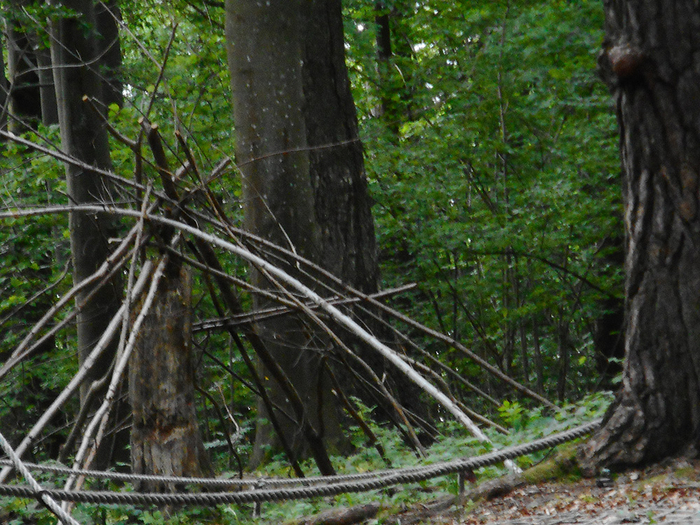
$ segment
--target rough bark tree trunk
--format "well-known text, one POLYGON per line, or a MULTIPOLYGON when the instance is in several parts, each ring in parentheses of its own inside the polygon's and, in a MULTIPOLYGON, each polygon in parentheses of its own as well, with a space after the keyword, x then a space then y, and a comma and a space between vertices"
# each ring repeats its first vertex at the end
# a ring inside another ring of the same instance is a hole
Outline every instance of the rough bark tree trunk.
MULTIPOLYGON (((195 409, 194 374, 192 353, 191 278, 180 264, 171 263, 161 282, 157 296, 147 316, 129 363, 129 385, 130 399, 133 409, 133 421, 131 435, 132 472, 159 475, 195 477, 211 475, 212 471, 199 431, 195 409)), ((142 482, 137 489, 144 491, 172 491, 178 488, 157 482, 142 482)))
POLYGON ((375 292, 378 288, 378 271, 374 225, 364 166, 363 151, 359 137, 356 111, 345 61, 341 0, 309 0, 306 11, 303 70, 304 118, 307 145, 309 149, 310 175, 314 198, 315 221, 320 225, 321 247, 321 265, 338 277, 367 293, 375 292))
POLYGON ((626 351, 622 387, 606 416, 602 428, 580 451, 580 459, 585 471, 592 474, 599 465, 624 466, 653 461, 700 445, 700 245, 700 217, 698 210, 700 151, 700 16, 696 1, 684 0, 670 3, 655 1, 606 0, 606 39, 600 61, 602 71, 616 98, 621 137, 626 234, 626 302, 627 310, 626 351))
MULTIPOLYGON (((304 89, 304 119, 309 150, 310 174, 315 201, 314 205, 315 219, 321 231, 321 265, 347 283, 366 293, 372 293, 378 290, 379 273, 374 225, 371 209, 372 205, 365 172, 362 144, 359 140, 358 122, 346 65, 342 18, 341 0, 310 0, 307 5, 305 28, 309 28, 304 39, 303 83, 304 89)), ((376 352, 361 345, 354 345, 357 353, 381 376, 386 375, 386 386, 395 391, 399 400, 414 413, 427 418, 420 390, 403 376, 394 372, 376 352)), ((368 318, 373 330, 389 340, 393 336, 368 318)), ((356 395, 360 395, 358 388, 349 388, 356 395)), ((369 404, 375 400, 365 399, 369 404)))

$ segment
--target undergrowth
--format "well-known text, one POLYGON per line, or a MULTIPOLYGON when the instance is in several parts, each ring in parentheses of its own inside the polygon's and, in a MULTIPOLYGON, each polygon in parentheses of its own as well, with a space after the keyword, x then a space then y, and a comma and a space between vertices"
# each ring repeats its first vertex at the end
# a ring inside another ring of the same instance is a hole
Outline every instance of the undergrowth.
MULTIPOLYGON (((459 490, 455 474, 411 485, 401 486, 368 493, 340 495, 336 497, 262 504, 261 517, 253 518, 253 505, 220 505, 214 508, 191 508, 165 513, 159 510, 110 505, 97 506, 77 505, 73 511, 74 518, 84 524, 124 525, 131 524, 162 525, 193 525, 200 524, 243 525, 285 523, 335 507, 346 507, 376 502, 391 510, 399 510, 407 505, 455 493, 459 490)), ((484 430, 493 443, 483 443, 471 436, 456 422, 446 421, 440 425, 440 438, 428 449, 426 458, 419 458, 402 440, 398 432, 379 426, 372 428, 380 441, 393 468, 398 468, 430 464, 483 454, 492 450, 524 443, 578 426, 601 416, 613 398, 610 393, 591 394, 581 402, 566 406, 556 413, 541 408, 529 409, 516 402, 504 402, 499 411, 501 422, 510 430, 507 436, 496 431, 484 430)), ((334 466, 340 474, 361 473, 387 469, 386 464, 375 448, 365 446, 363 437, 359 429, 353 429, 353 438, 357 451, 346 457, 333 457, 334 466)), ((33 500, 0 498, 0 521, 12 525, 36 524, 40 525, 56 523, 55 517, 33 500)), ((272 461, 254 475, 266 477, 288 477, 292 474, 287 463, 280 457, 272 461)), ((505 468, 501 465, 481 468, 475 472, 479 482, 506 474, 505 468)), ((527 468, 547 457, 551 450, 544 450, 537 453, 519 458, 517 462, 521 468, 527 468)), ((61 482, 41 474, 38 479, 47 488, 52 486, 61 487, 61 482)), ((302 466, 308 476, 319 476, 318 471, 310 461, 302 466)), ((109 490, 126 491, 130 488, 111 486, 109 490)))

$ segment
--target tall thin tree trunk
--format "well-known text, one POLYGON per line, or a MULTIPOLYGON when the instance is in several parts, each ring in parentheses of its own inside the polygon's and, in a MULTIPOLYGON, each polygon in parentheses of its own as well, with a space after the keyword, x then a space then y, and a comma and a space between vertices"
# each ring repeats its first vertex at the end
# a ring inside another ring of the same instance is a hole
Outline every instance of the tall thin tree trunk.
POLYGON ((566 388, 570 366, 570 359, 569 328, 566 313, 562 307, 559 307, 557 327, 558 353, 558 360, 557 397, 560 402, 564 402, 566 397, 566 388))
MULTIPOLYGON (((102 95, 100 77, 93 68, 97 52, 93 3, 91 0, 65 0, 60 4, 78 15, 57 20, 53 28, 52 55, 61 134, 62 148, 66 153, 83 162, 104 169, 111 169, 111 163, 107 134, 102 123, 82 99, 84 95, 100 100, 102 95)), ((71 212, 69 222, 74 283, 79 283, 94 272, 109 254, 108 238, 115 236, 115 225, 111 219, 101 214, 71 212)), ((79 294, 76 300, 80 310, 77 321, 78 353, 81 364, 89 354, 120 306, 121 286, 119 276, 115 277, 90 297, 92 290, 86 290, 79 294)), ((109 181, 94 171, 67 164, 66 169, 68 195, 73 204, 108 202, 112 199, 109 181)), ((116 349, 113 345, 92 369, 89 379, 96 380, 106 373, 116 349)), ((90 385, 88 380, 81 391, 81 400, 85 397, 90 385)), ((99 456, 98 463, 104 465, 105 457, 99 456)))
POLYGON ((114 104, 122 108, 123 102, 123 83, 121 78, 122 56, 118 22, 121 18, 121 13, 117 0, 106 0, 97 3, 95 7, 96 24, 99 37, 97 43, 99 47, 100 66, 99 70, 102 81, 103 96, 102 101, 106 106, 114 104))
POLYGON ((41 108, 41 120, 44 125, 51 125, 59 123, 57 102, 52 66, 50 49, 43 47, 36 48, 36 56, 38 68, 37 72, 39 83, 39 88, 41 108))
POLYGON ((392 138, 398 139, 400 120, 400 116, 396 110, 396 103, 392 97, 391 72, 392 42, 391 19, 388 8, 383 0, 379 0, 374 3, 377 14, 375 17, 376 29, 377 66, 379 82, 379 92, 380 104, 379 109, 380 115, 391 134, 392 138))
POLYGON ((3 48, 4 44, 4 39, 0 38, 0 130, 7 131, 8 119, 9 89, 9 83, 5 71, 5 67, 4 52, 3 48))
MULTIPOLYGON (((622 369, 621 363, 624 357, 624 334, 625 324, 624 313, 625 307, 623 298, 613 297, 606 297, 599 302, 602 312, 595 321, 594 326, 593 339, 596 356, 596 369, 600 374, 599 382, 606 388, 613 388, 613 379, 621 373, 622 369)), ((622 234, 621 236, 606 240, 603 247, 609 250, 604 259, 609 266, 620 268, 624 266, 624 247, 622 234)))
POLYGON ((536 381, 536 392, 542 396, 544 393, 544 367, 543 362, 540 341, 539 322, 537 315, 533 315, 532 321, 534 358, 536 381))
MULTIPOLYGON (((39 78, 37 74, 37 62, 30 35, 25 27, 18 21, 9 17, 6 21, 7 29, 7 39, 8 73, 10 85, 9 100, 9 129, 14 133, 22 133, 35 127, 41 121, 41 109, 39 83, 39 78)), ((12 2, 12 9, 20 9, 23 2, 12 2)))

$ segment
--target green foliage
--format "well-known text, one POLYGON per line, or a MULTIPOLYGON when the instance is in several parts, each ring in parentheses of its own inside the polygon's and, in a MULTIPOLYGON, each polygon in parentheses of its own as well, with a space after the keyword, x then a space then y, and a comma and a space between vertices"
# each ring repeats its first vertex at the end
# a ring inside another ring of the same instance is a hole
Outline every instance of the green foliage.
MULTIPOLYGON (((210 16, 205 17, 195 10, 196 5, 183 2, 164 3, 153 1, 133 2, 122 5, 124 19, 130 30, 130 35, 124 35, 122 46, 124 57, 124 75, 126 79, 127 111, 141 115, 149 107, 161 67, 166 67, 163 77, 158 85, 153 108, 149 119, 169 131, 163 138, 170 143, 172 130, 178 130, 183 134, 196 154, 200 166, 209 168, 233 152, 231 119, 232 113, 228 72, 226 63, 222 8, 207 7, 210 16), (144 44, 151 56, 144 55, 144 44)), ((130 122, 132 135, 135 128, 135 118, 130 122)), ((171 150, 177 153, 179 148, 174 142, 171 150)))
POLYGON ((525 414, 525 408, 516 401, 514 402, 509 402, 508 400, 504 400, 502 405, 498 409, 500 417, 507 425, 511 426, 516 430, 522 427, 525 414))
MULTIPOLYGON (((530 1, 517 3, 432 0, 383 2, 392 24, 394 55, 388 64, 376 65, 375 1, 344 1, 348 59, 366 154, 385 288, 416 281, 419 289, 396 300, 401 311, 456 338, 509 374, 552 397, 563 376, 562 398, 580 399, 597 380, 591 331, 604 296, 621 294, 622 269, 614 263, 614 241, 621 236, 621 210, 615 123, 610 98, 595 74, 595 58, 602 40, 603 14, 600 2, 530 1)), ((138 136, 138 119, 146 114, 161 129, 174 167, 184 155, 172 132, 183 133, 202 172, 233 152, 230 95, 224 52, 223 9, 214 5, 150 0, 120 2, 129 34, 123 33, 125 105, 110 107, 110 122, 126 137, 138 136), (157 80, 168 55, 163 80, 157 80)), ((23 306, 37 291, 57 281, 69 258, 67 217, 61 215, 6 221, 0 231, 0 319, 5 320, 0 338, 0 355, 4 359, 47 306, 71 285, 69 278, 57 284, 49 295, 23 306)), ((196 333, 198 383, 211 395, 197 398, 206 445, 219 469, 234 471, 238 468, 225 436, 238 435, 234 451, 245 461, 250 449, 255 398, 239 379, 249 377, 241 358, 226 334, 196 333), (236 429, 226 410, 241 424, 236 429)), ((58 333, 50 353, 36 357, 0 385, 0 421, 12 438, 25 430, 76 370, 73 328, 58 333)), ((54 160, 10 143, 2 144, 0 191, 4 208, 67 203, 62 166, 54 160)), ((521 400, 505 400, 497 411, 512 435, 489 434, 498 448, 572 427, 601 413, 609 401, 608 395, 594 395, 551 416, 521 400)), ((160 513, 114 507, 77 507, 84 523, 251 523, 252 508, 225 506, 212 510, 191 509, 166 517, 160 513)), ((397 467, 480 454, 492 448, 467 435, 456 423, 442 422, 439 437, 426 460, 419 460, 396 432, 372 422, 389 460, 397 467)), ((346 495, 334 499, 263 505, 263 521, 272 523, 335 505, 362 503, 370 496, 346 495)), ((484 379, 480 369, 454 350, 426 340, 424 348, 495 397, 512 394, 484 379)), ((332 458, 339 472, 364 472, 385 468, 384 461, 359 430, 354 429, 355 455, 332 458)), ((443 479, 378 497, 391 506, 456 490, 455 479, 443 479)), ((213 188, 231 217, 239 222, 240 180, 230 171, 213 188)), ((34 448, 38 460, 52 455, 63 431, 78 410, 75 401, 52 429, 59 433, 34 448)), ((115 172, 130 178, 135 167, 132 150, 115 140, 110 141, 115 172)), ((11 520, 47 520, 49 515, 37 506, 17 507, 19 499, 1 502, 11 520)), ((201 319, 218 317, 203 279, 197 276, 194 294, 201 319)), ((456 382, 449 385, 471 408, 483 409, 482 401, 456 382)), ((287 476, 291 472, 285 459, 279 456, 267 466, 266 475, 287 476)), ((59 144, 58 129, 41 129, 31 139, 59 144)), ((502 474, 500 466, 479 471, 480 478, 502 474)), ((246 273, 235 261, 226 261, 232 273, 246 273)), ((526 467, 542 458, 542 452, 520 462, 526 467)), ((146 165, 145 179, 155 180, 155 170, 146 165)), ((28 13, 44 19, 38 3, 28 13)), ((314 475, 314 466, 305 463, 304 470, 314 475)))
MULTIPOLYGON (((374 62, 374 3, 358 0, 347 5, 349 57, 368 161, 368 176, 377 203, 374 209, 386 287, 413 281, 420 284, 419 292, 400 301, 402 310, 461 341, 520 379, 551 393, 563 375, 559 396, 580 396, 595 380, 591 326, 601 313, 600 300, 608 294, 621 295, 623 269, 612 262, 610 243, 622 236, 619 171, 614 114, 606 88, 597 80, 595 60, 602 38, 603 14, 600 2, 446 2, 428 0, 414 3, 388 2, 395 42, 408 41, 409 49, 395 48, 392 64, 404 85, 400 88, 378 75, 374 62), (381 115, 381 101, 396 96, 402 100, 403 110, 381 115), (540 363, 535 360, 536 349, 541 353, 540 363)), ((440 358, 469 375, 477 371, 449 350, 439 349, 440 358)))
MULTIPOLYGON (((62 215, 44 215, 31 218, 19 218, 3 222, 0 232, 0 321, 2 328, 0 335, 0 360, 5 361, 10 353, 23 338, 30 326, 40 318, 53 302, 54 298, 70 287, 70 280, 67 276, 69 255, 67 232, 67 217, 62 215)), ((24 430, 29 422, 38 418, 52 398, 74 373, 73 349, 69 343, 73 331, 69 329, 60 332, 43 346, 45 350, 52 349, 51 355, 40 355, 25 363, 0 383, 0 420, 4 435, 12 440, 24 430)), ((2 145, 0 152, 0 198, 5 207, 10 209, 55 204, 65 204, 65 186, 63 166, 48 156, 29 151, 25 147, 9 142, 2 145)), ((39 142, 43 136, 48 141, 58 141, 58 129, 41 127, 36 133, 26 133, 25 138, 39 142)), ((55 434, 37 442, 36 452, 40 457, 57 446, 61 436, 55 434)), ((55 432, 62 422, 58 417, 50 430, 55 432)))

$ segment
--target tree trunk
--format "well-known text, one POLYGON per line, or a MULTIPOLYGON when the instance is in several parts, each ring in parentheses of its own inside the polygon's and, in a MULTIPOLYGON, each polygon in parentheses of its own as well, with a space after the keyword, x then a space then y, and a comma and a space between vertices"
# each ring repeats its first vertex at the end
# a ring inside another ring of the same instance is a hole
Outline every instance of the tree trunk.
POLYGON ((582 465, 589 474, 599 465, 620 466, 650 462, 700 445, 700 244, 700 217, 698 213, 698 172, 700 168, 700 56, 700 18, 695 1, 685 0, 671 3, 607 0, 606 5, 606 39, 600 61, 603 73, 614 91, 620 123, 626 231, 626 303, 627 309, 626 350, 622 387, 606 416, 603 427, 580 451, 582 465))
POLYGON ((106 0, 95 5, 97 30, 100 37, 98 41, 100 62, 100 73, 102 78, 103 102, 106 107, 113 103, 122 108, 123 102, 123 83, 121 77, 122 57, 119 34, 119 26, 117 20, 121 20, 121 13, 117 0, 106 0))
POLYGON ((377 34, 376 35, 378 81, 380 104, 378 110, 379 114, 390 133, 392 139, 398 139, 401 116, 397 108, 397 100, 392 97, 392 80, 391 62, 393 53, 392 48, 392 36, 390 11, 383 0, 379 0, 375 2, 375 21, 377 34))
MULTIPOLYGON (((315 216, 315 194, 311 176, 304 108, 304 82, 301 65, 304 58, 302 36, 308 36, 309 28, 304 28, 304 2, 297 0, 270 5, 252 0, 228 0, 227 5, 227 35, 236 128, 236 154, 243 177, 243 201, 246 227, 249 231, 293 250, 312 261, 322 262, 321 228, 315 216)), ((321 377, 321 355, 309 346, 313 336, 299 321, 291 316, 260 322, 260 332, 268 348, 296 389, 306 408, 304 416, 319 435, 325 432, 326 442, 340 444, 342 434, 340 422, 326 378, 321 377)), ((263 370, 260 376, 265 377, 272 401, 285 409, 277 417, 287 440, 296 455, 309 455, 308 444, 304 442, 298 419, 289 416, 293 413, 289 401, 269 374, 263 370)), ((256 441, 251 463, 257 465, 276 443, 270 424, 265 422, 265 408, 260 404, 256 441)), ((264 289, 273 286, 261 275, 254 271, 253 282, 264 289)), ((268 301, 257 298, 255 308, 264 308, 268 301)))
MULTIPOLYGON (((102 95, 100 77, 93 68, 97 53, 93 4, 92 0, 65 0, 62 5, 78 15, 57 20, 52 28, 52 59, 63 151, 87 164, 104 169, 112 169, 107 135, 104 125, 82 98, 84 94, 99 101, 102 95)), ((115 236, 115 224, 109 217, 98 214, 74 212, 70 214, 69 223, 74 283, 79 283, 94 272, 109 254, 108 238, 115 236)), ((120 306, 121 298, 120 277, 116 276, 90 296, 94 290, 85 290, 76 297, 80 310, 77 321, 78 355, 81 364, 89 354, 120 306)), ((68 195, 72 203, 80 204, 111 201, 110 182, 94 171, 67 164, 66 169, 68 195)), ((116 342, 103 355, 89 373, 89 379, 81 389, 81 400, 85 399, 91 383, 105 374, 114 356, 116 342)), ((101 452, 98 457, 98 468, 105 467, 107 459, 101 452)))
MULTIPOLYGON (((371 200, 365 172, 362 145, 359 139, 357 116, 346 65, 341 0, 308 0, 305 26, 303 73, 304 99, 304 119, 309 150, 310 174, 315 202, 314 206, 315 218, 321 233, 321 265, 345 282, 366 293, 372 293, 378 290, 379 271, 371 200)), ((412 382, 392 368, 387 369, 385 360, 373 350, 361 345, 354 345, 356 353, 375 370, 378 376, 386 376, 386 386, 393 390, 401 403, 424 420, 428 419, 420 389, 412 382)), ((371 319, 365 319, 373 331, 390 341, 393 336, 371 319)), ((346 380, 346 385, 353 394, 362 397, 368 404, 374 402, 358 388, 351 388, 346 380)))
POLYGON ((357 117, 346 66, 343 32, 341 0, 309 0, 306 9, 303 70, 304 118, 309 155, 311 184, 314 194, 314 211, 321 238, 321 265, 338 277, 367 293, 375 292, 378 288, 378 269, 374 226, 365 172, 362 145, 359 139, 357 117))
POLYGON ((411 83, 413 75, 413 52, 410 41, 410 36, 406 30, 408 26, 406 22, 413 8, 404 1, 394 1, 376 0, 374 4, 375 13, 378 80, 378 96, 380 100, 379 115, 390 134, 390 140, 399 141, 400 128, 403 123, 412 119, 412 102, 413 96, 411 83))
MULTIPOLYGON (((160 283, 158 294, 147 316, 129 364, 129 383, 130 399, 133 409, 133 421, 131 435, 132 472, 159 475, 197 477, 211 474, 211 469, 197 423, 194 389, 194 370, 192 359, 191 279, 188 273, 177 264, 171 263, 160 283)), ((179 488, 156 482, 142 482, 137 489, 144 491, 172 491, 179 488)))
MULTIPOLYGON (((4 45, 3 39, 0 38, 0 109, 0 130, 7 131, 8 120, 7 107, 9 92, 9 83, 5 71, 5 66, 3 45, 4 45)), ((4 141, 4 139, 0 139, 0 143, 4 141)))
MULTIPOLYGON (((237 158, 243 173, 244 207, 247 227, 252 231, 283 246, 290 247, 352 285, 366 292, 375 292, 378 286, 378 270, 373 222, 355 109, 346 68, 341 5, 339 0, 296 1, 270 7, 251 0, 228 0, 227 23, 237 139, 237 158)), ((308 407, 308 417, 331 448, 342 449, 347 446, 329 381, 321 371, 323 338, 290 319, 279 319, 262 324, 260 333, 265 334, 271 349, 308 407), (298 349, 307 348, 315 340, 315 348, 290 353, 289 344, 298 349)), ((260 460, 263 446, 270 443, 270 429, 259 424, 253 464, 260 460)), ((290 442, 299 441, 298 423, 281 416, 279 421, 288 421, 286 433, 290 442)), ((297 442, 296 452, 304 453, 303 446, 297 442)), ((288 404, 277 394, 276 403, 288 404)), ((259 279, 258 285, 270 286, 259 279)))
POLYGON ((26 19, 15 20, 11 18, 14 13, 20 14, 20 10, 30 6, 31 0, 11 0, 8 10, 7 29, 8 51, 8 67, 12 88, 9 111, 13 119, 10 128, 17 134, 36 127, 39 122, 47 125, 59 123, 51 62, 50 50, 44 43, 50 41, 41 35, 45 28, 25 25, 26 19))
MULTIPOLYGON (((39 83, 39 78, 37 72, 37 62, 32 43, 32 39, 20 22, 11 18, 7 18, 7 36, 8 74, 10 85, 8 113, 10 117, 9 124, 9 130, 14 133, 19 134, 35 128, 41 119, 41 109, 39 83)), ((23 2, 16 4, 12 2, 11 9, 19 10, 23 2)))
MULTIPOLYGON (((597 302, 602 312, 595 320, 593 331, 593 339, 596 368, 600 375, 598 384, 607 389, 613 389, 615 380, 622 371, 622 361, 624 357, 624 314, 625 306, 623 297, 606 297, 597 302)), ((604 262, 612 268, 622 268, 624 264, 624 243, 623 236, 619 235, 605 240, 600 248, 605 251, 604 262)))
POLYGON ((52 68, 50 49, 43 47, 36 48, 36 55, 38 70, 39 89, 41 109, 41 120, 44 125, 51 125, 59 123, 56 93, 52 68))

